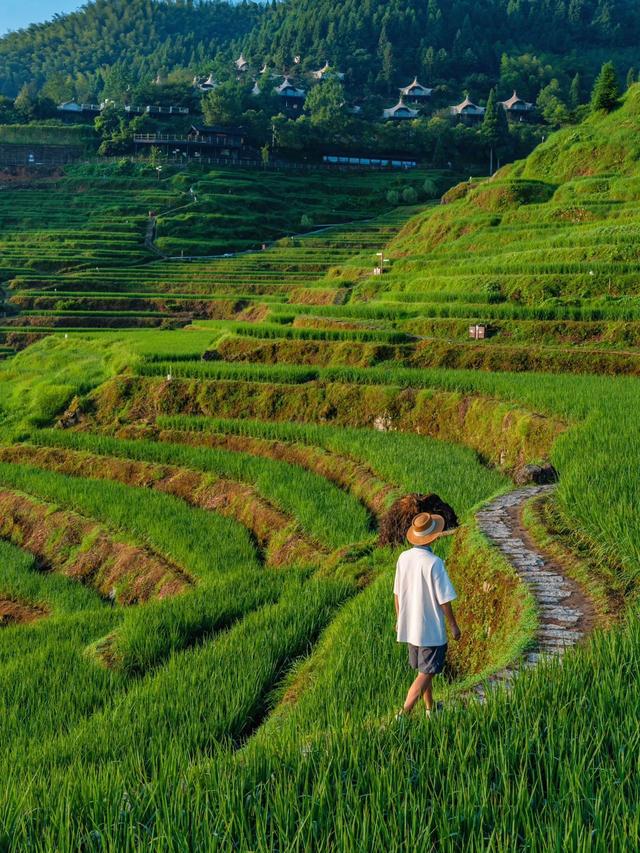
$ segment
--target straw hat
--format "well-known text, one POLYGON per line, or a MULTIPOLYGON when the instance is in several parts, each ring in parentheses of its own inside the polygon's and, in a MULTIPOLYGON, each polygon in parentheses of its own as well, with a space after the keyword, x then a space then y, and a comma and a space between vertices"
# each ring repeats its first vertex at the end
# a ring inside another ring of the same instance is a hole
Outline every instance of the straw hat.
POLYGON ((421 513, 414 518, 411 528, 407 531, 407 539, 412 545, 423 546, 430 544, 443 533, 445 525, 445 520, 441 515, 426 513, 421 513))

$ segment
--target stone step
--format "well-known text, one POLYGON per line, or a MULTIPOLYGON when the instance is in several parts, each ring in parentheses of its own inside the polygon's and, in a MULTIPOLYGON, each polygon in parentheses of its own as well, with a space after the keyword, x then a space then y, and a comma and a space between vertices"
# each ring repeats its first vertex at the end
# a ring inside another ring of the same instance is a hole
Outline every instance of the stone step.
POLYGON ((540 636, 552 638, 566 639, 576 641, 580 639, 584 636, 584 632, 564 628, 557 626, 545 625, 538 631, 538 635, 540 636))
POLYGON ((502 540, 510 537, 511 533, 505 525, 498 523, 492 523, 481 527, 482 532, 490 538, 494 540, 502 540))
POLYGON ((547 655, 563 655, 567 650, 572 648, 576 645, 574 641, 564 642, 561 640, 540 640, 538 647, 540 651, 547 655))
POLYGON ((570 597, 572 593, 569 589, 568 591, 557 593, 540 592, 540 593, 536 595, 537 601, 541 603, 554 604, 559 602, 565 599, 570 597))
POLYGON ((496 672, 496 677, 501 680, 507 682, 511 682, 515 678, 517 674, 515 670, 510 669, 500 670, 497 674, 496 672))
POLYGON ((521 565, 523 569, 532 569, 537 568, 542 569, 545 565, 545 561, 541 556, 537 555, 532 552, 521 549, 514 548, 510 546, 505 548, 500 545, 499 550, 508 557, 512 559, 517 565, 521 565))
POLYGON ((541 614, 547 618, 556 620, 571 625, 577 624, 582 614, 575 608, 559 606, 555 607, 551 606, 542 606, 540 609, 541 614))
POLYGON ((535 569, 530 567, 523 567, 517 569, 517 573, 519 577, 526 581, 531 580, 537 580, 545 576, 544 571, 539 568, 535 569))
POLYGON ((532 586, 547 587, 563 587, 568 588, 568 583, 566 579, 559 575, 552 576, 546 573, 539 573, 535 574, 530 574, 530 576, 526 578, 526 582, 532 586))
POLYGON ((534 593, 538 592, 543 593, 555 592, 562 593, 567 592, 571 595, 571 590, 563 583, 552 583, 541 581, 528 580, 526 583, 534 593))

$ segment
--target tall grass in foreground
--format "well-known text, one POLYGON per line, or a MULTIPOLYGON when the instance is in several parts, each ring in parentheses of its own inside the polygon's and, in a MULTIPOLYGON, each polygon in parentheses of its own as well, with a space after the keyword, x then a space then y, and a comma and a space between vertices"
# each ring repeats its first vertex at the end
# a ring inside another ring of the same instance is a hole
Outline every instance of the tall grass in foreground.
MULTIPOLYGON (((39 768, 47 768, 47 774, 63 769, 73 776, 82 766, 87 773, 92 766, 103 768, 119 766, 137 774, 142 769, 140 747, 144 749, 143 765, 148 769, 161 766, 176 748, 183 758, 209 754, 215 743, 227 738, 239 739, 247 736, 260 721, 267 708, 269 694, 291 662, 308 648, 335 610, 353 590, 349 585, 329 578, 303 584, 292 578, 278 602, 256 610, 211 641, 189 651, 173 655, 163 668, 129 684, 125 693, 102 696, 103 708, 77 724, 71 733, 51 725, 47 736, 28 744, 12 768, 26 779, 39 768), (261 651, 257 655, 246 654, 253 647, 261 651)), ((67 687, 70 693, 84 689, 83 684, 72 684, 67 687)), ((5 752, 0 760, 6 778, 5 752)))
POLYGON ((48 615, 34 624, 0 627, 0 723, 2 747, 0 761, 5 769, 20 764, 33 745, 51 734, 52 725, 62 732, 71 731, 78 721, 95 710, 103 697, 118 689, 122 683, 122 675, 98 669, 81 654, 86 644, 120 625, 121 613, 102 602, 94 591, 68 579, 41 572, 32 556, 6 542, 0 541, 0 598, 7 597, 46 608, 48 615))
POLYGON ((227 743, 212 747, 208 761, 184 756, 180 739, 175 737, 157 761, 134 765, 72 763, 53 768, 26 793, 20 792, 16 767, 6 778, 8 794, 4 799, 2 841, 8 850, 18 851, 37 839, 40 849, 135 850, 174 849, 187 841, 193 849, 292 850, 403 851, 408 848, 500 852, 528 848, 548 852, 561 850, 623 853, 637 847, 640 836, 640 815, 631 806, 640 796, 638 765, 638 698, 629 686, 638 675, 639 623, 634 618, 626 630, 596 636, 585 649, 568 654, 561 665, 550 663, 517 679, 510 693, 492 697, 487 705, 454 706, 428 723, 418 715, 405 726, 396 726, 390 717, 364 726, 345 715, 341 725, 308 738, 290 737, 237 750, 227 743))

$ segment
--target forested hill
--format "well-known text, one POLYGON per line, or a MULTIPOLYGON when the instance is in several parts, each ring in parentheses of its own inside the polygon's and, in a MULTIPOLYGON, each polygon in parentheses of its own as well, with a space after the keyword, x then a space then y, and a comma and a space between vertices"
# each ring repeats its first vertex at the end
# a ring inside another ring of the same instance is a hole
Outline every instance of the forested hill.
POLYGON ((103 93, 107 68, 116 67, 134 86, 152 79, 159 73, 183 71, 182 84, 192 75, 214 72, 218 81, 234 73, 233 61, 242 48, 256 73, 265 61, 276 73, 287 69, 312 70, 327 59, 346 73, 346 83, 353 98, 375 94, 388 97, 417 74, 426 85, 436 85, 447 99, 468 90, 473 98, 483 98, 494 84, 506 98, 516 86, 520 95, 532 101, 555 77, 566 91, 575 72, 581 72, 583 84, 589 85, 604 60, 615 59, 622 74, 638 63, 637 50, 640 45, 640 4, 635 0, 291 0, 230 3, 225 0, 94 0, 75 13, 0 38, 0 93, 14 97, 24 83, 33 82, 54 100, 66 97, 95 98, 103 93))
MULTIPOLYGON (((429 83, 439 78, 460 80, 471 75, 467 83, 473 84, 473 75, 494 74, 505 52, 510 56, 535 53, 563 55, 574 52, 573 63, 580 62, 580 53, 606 47, 609 52, 640 45, 640 6, 636 0, 340 0, 288 0, 268 12, 248 40, 249 54, 263 56, 270 53, 276 65, 290 62, 295 55, 325 57, 363 82, 394 85, 398 78, 420 72, 429 83)), ((533 91, 521 93, 532 98, 533 91)))
POLYGON ((233 40, 241 39, 253 28, 264 11, 264 5, 246 1, 233 6, 224 0, 169 2, 163 0, 95 0, 74 13, 55 17, 53 21, 33 26, 0 38, 0 94, 15 96, 24 83, 34 81, 40 86, 56 78, 87 76, 86 88, 89 92, 95 89, 94 76, 98 68, 118 64, 126 68, 133 82, 179 67, 199 68, 214 58, 219 50, 233 40))

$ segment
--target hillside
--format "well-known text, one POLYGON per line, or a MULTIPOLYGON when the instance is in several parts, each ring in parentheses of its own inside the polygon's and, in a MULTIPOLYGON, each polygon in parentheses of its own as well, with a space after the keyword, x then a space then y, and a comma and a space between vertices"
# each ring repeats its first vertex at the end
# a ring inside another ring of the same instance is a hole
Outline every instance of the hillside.
POLYGON ((640 295, 638 145, 640 85, 634 86, 617 109, 554 135, 522 162, 505 167, 491 180, 469 180, 448 189, 451 172, 191 171, 126 162, 83 165, 0 192, 1 277, 8 309, 0 328, 0 774, 4 780, 0 848, 9 852, 190 850, 343 853, 426 851, 616 853, 640 848, 637 672, 640 655, 640 479, 640 295), (446 670, 433 682, 438 705, 397 716, 413 676, 394 630, 394 572, 409 517, 445 502, 450 535, 434 544, 454 582, 461 639, 449 642, 446 670), (153 237, 172 257, 157 257, 153 237))
POLYGON ((456 314, 455 302, 466 303, 466 311, 489 320, 518 316, 556 319, 585 316, 591 310, 593 318, 640 317, 638 278, 639 262, 636 241, 640 216, 638 193, 640 170, 638 135, 640 128, 640 87, 636 85, 628 92, 620 108, 608 114, 595 113, 578 127, 555 133, 526 159, 501 170, 489 181, 463 183, 444 196, 445 204, 408 222, 388 250, 398 258, 383 285, 364 285, 363 296, 381 299, 413 297, 427 304, 433 291, 451 296, 450 317, 456 314), (470 307, 488 299, 491 305, 470 307))
POLYGON ((416 74, 446 100, 469 90, 473 99, 486 99, 490 87, 497 84, 506 99, 516 87, 524 98, 531 100, 556 77, 566 98, 571 80, 578 71, 588 88, 604 59, 618 59, 623 74, 634 64, 640 39, 640 13, 634 0, 550 0, 516 3, 511 0, 456 0, 452 2, 407 0, 345 0, 290 0, 268 4, 245 2, 233 5, 223 0, 189 3, 166 0, 94 0, 75 13, 0 38, 0 93, 14 97, 24 83, 34 82, 55 97, 100 98, 105 70, 114 66, 132 87, 152 81, 158 73, 189 72, 179 81, 186 84, 194 73, 207 74, 214 70, 219 81, 231 77, 237 55, 243 48, 255 74, 266 63, 277 72, 316 69, 326 60, 342 69, 354 100, 375 95, 395 95, 399 85, 406 85, 416 74))
POLYGON ((637 45, 640 40, 640 15, 636 4, 628 0, 614 0, 605 4, 596 0, 513 3, 508 0, 456 0, 452 2, 407 0, 348 0, 338 3, 328 0, 288 0, 267 14, 245 41, 250 54, 272 57, 276 65, 290 63, 296 54, 302 57, 326 57, 349 73, 362 85, 392 86, 398 76, 410 79, 416 72, 428 81, 454 80, 472 89, 495 82, 503 53, 511 57, 526 54, 532 78, 517 81, 523 97, 533 98, 537 95, 535 74, 542 72, 542 67, 536 70, 535 55, 542 54, 551 65, 562 69, 561 54, 572 54, 569 61, 577 64, 576 70, 593 70, 593 60, 583 55, 605 48, 612 52, 637 45))
POLYGON ((160 70, 165 73, 177 67, 199 67, 211 62, 218 51, 247 34, 259 19, 263 8, 260 4, 247 2, 235 6, 223 0, 209 0, 199 4, 167 2, 163 0, 94 0, 75 13, 58 16, 51 22, 36 25, 0 38, 0 93, 14 97, 24 83, 34 81, 40 87, 46 83, 61 86, 69 76, 90 92, 94 89, 99 69, 117 64, 129 74, 132 81, 152 80, 160 70))

